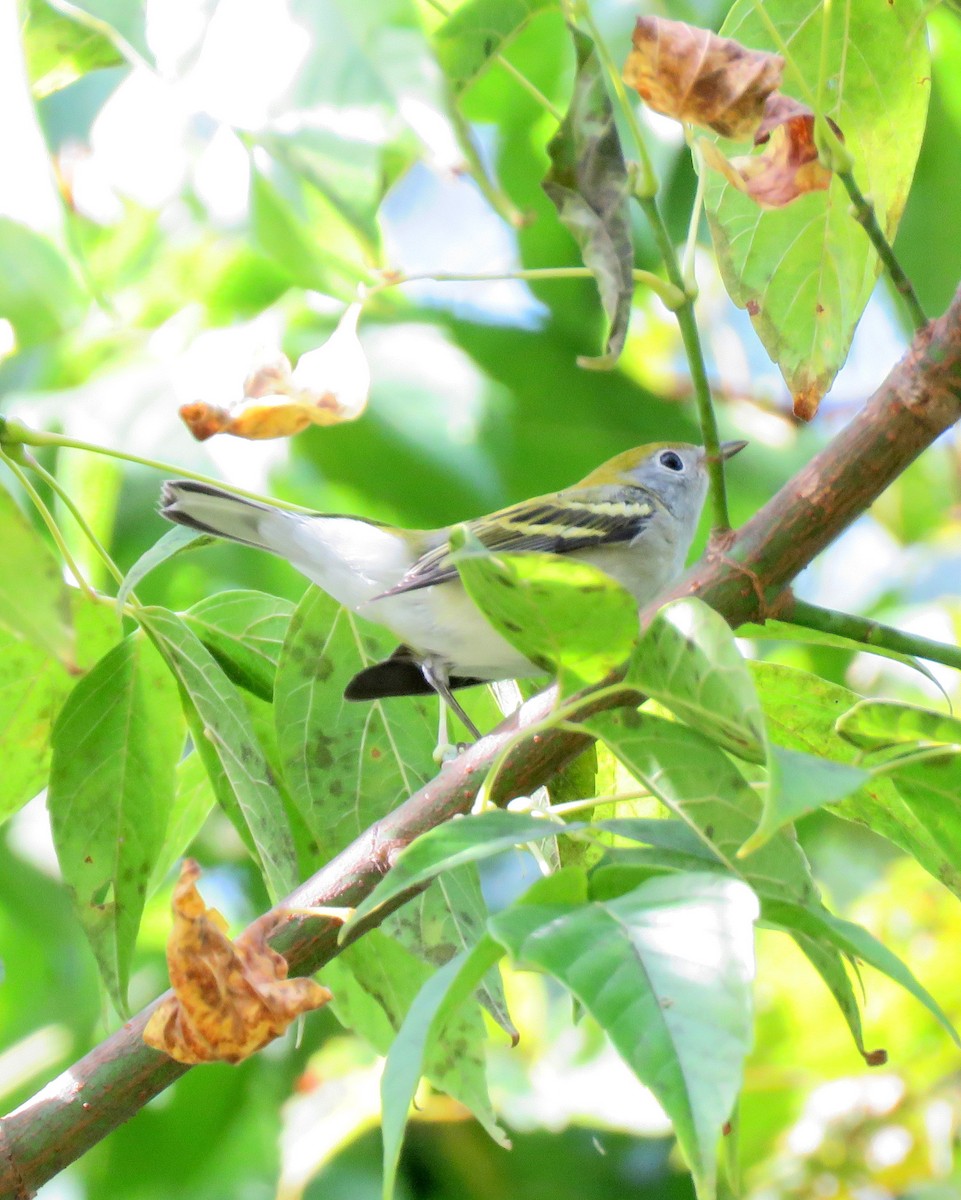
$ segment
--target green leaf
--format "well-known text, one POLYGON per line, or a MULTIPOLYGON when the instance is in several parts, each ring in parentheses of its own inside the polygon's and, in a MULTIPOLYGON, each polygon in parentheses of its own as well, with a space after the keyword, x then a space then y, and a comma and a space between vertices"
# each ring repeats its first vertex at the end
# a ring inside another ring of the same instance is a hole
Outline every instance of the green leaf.
MULTIPOLYGON (((884 1052, 869 1051, 864 1042, 860 1010, 845 959, 838 953, 836 948, 815 937, 809 937, 796 928, 789 929, 785 928, 819 974, 833 996, 847 1024, 853 1040, 858 1051, 869 1065, 876 1065, 879 1058, 884 1057, 884 1052)), ((762 903, 762 918, 764 914, 764 907, 762 903)))
POLYGON ((507 555, 478 552, 455 531, 451 539, 457 568, 466 591, 500 635, 544 671, 556 671, 561 692, 568 695, 607 677, 627 660, 638 636, 637 604, 633 597, 609 576, 593 565, 556 555, 533 553, 507 555))
MULTIPOLYGON (((461 1005, 467 1001, 482 979, 503 955, 503 950, 490 937, 485 937, 470 950, 462 952, 427 979, 411 1005, 388 1054, 381 1083, 383 1148, 383 1200, 392 1200, 403 1136, 409 1110, 422 1074, 430 1043, 442 1037, 445 1024, 461 1005)), ((487 1132, 501 1146, 509 1149, 509 1143, 488 1112, 485 1119, 478 1113, 487 1132)))
POLYGON ((650 792, 688 825, 731 872, 742 877, 762 896, 780 896, 804 903, 818 897, 807 863, 795 840, 781 831, 744 859, 737 854, 759 823, 762 808, 753 788, 727 756, 707 738, 688 727, 644 713, 620 712, 600 714, 582 723, 589 732, 601 738, 628 769, 650 792))
POLYGON ((78 671, 87 671, 120 639, 120 624, 108 608, 90 601, 77 590, 71 590, 70 598, 76 635, 76 666, 69 671, 45 650, 0 629, 0 743, 4 748, 3 770, 0 774, 0 822, 18 810, 41 790, 46 780, 50 758, 50 738, 53 724, 67 697, 78 681, 78 671))
POLYGON ((33 644, 48 651, 68 666, 73 664, 73 634, 69 618, 69 590, 64 581, 58 561, 46 542, 34 528, 6 490, 0 487, 0 526, 3 530, 3 570, 0 574, 0 623, 33 644))
POLYGON ((465 89, 481 74, 495 56, 503 52, 513 38, 522 32, 533 18, 545 11, 558 9, 557 0, 468 0, 451 14, 435 32, 433 39, 437 56, 455 93, 465 89))
POLYGON ((741 849, 741 855, 750 854, 777 830, 800 817, 821 807, 835 804, 871 781, 871 773, 857 767, 773 745, 768 756, 769 781, 764 796, 762 817, 758 827, 741 849))
POLYGON ((171 806, 162 848, 155 864, 148 889, 148 897, 159 889, 200 831, 216 802, 214 790, 200 754, 194 751, 181 759, 177 766, 174 800, 171 806))
POLYGON ((432 757, 435 730, 428 714, 435 702, 427 697, 399 698, 371 704, 347 703, 342 696, 348 681, 362 668, 392 652, 397 641, 388 633, 353 616, 317 587, 307 590, 292 618, 279 662, 275 687, 275 722, 283 771, 293 801, 314 838, 317 866, 329 860, 383 815, 400 804, 437 773, 432 757))
POLYGON ((126 574, 118 591, 116 603, 119 611, 125 605, 130 594, 150 572, 167 560, 185 551, 211 544, 216 540, 212 535, 198 533, 194 530, 185 526, 173 526, 157 542, 141 555, 126 574))
MULTIPOLYGON (((808 193, 784 208, 763 211, 714 171, 707 172, 705 205, 725 286, 737 305, 747 308, 760 339, 779 367, 795 399, 796 410, 811 415, 846 357, 855 329, 881 267, 863 229, 852 219, 847 193, 836 177, 827 191, 808 193)), ((826 112, 841 128, 861 191, 872 198, 886 239, 892 241, 907 197, 923 132, 930 85, 930 69, 922 0, 903 0, 881 8, 871 0, 850 0, 829 10, 830 34, 827 45, 826 112)), ((765 0, 764 13, 779 29, 799 74, 813 87, 818 79, 822 31, 822 6, 819 0, 765 0)), ((752 0, 737 0, 719 32, 753 48, 778 51, 752 0)), ((785 71, 785 91, 803 99, 791 63, 785 71)))
POLYGON ((584 828, 584 824, 568 825, 558 818, 540 817, 503 810, 495 810, 457 818, 425 832, 402 851, 393 862, 390 871, 360 904, 344 927, 344 931, 400 893, 423 884, 440 873, 468 863, 473 863, 531 841, 535 841, 584 828))
POLYGON ((592 271, 610 327, 604 354, 597 358, 579 357, 579 366, 605 370, 613 368, 623 348, 628 329, 633 288, 634 255, 629 210, 630 184, 605 79, 604 67, 591 40, 571 26, 577 61, 574 89, 568 111, 548 149, 551 167, 542 184, 561 220, 579 246, 584 264, 592 271))
MULTIPOLYGON (((427 712, 436 702, 425 697, 399 698, 364 705, 344 701, 344 688, 357 671, 392 652, 397 641, 388 633, 356 618, 318 588, 308 589, 292 618, 277 670, 274 707, 279 755, 292 800, 312 837, 313 861, 322 865, 435 776, 434 729, 427 712)), ((459 886, 447 884, 448 896, 434 886, 391 917, 385 927, 428 963, 446 960, 460 946, 472 942, 477 925, 487 918, 478 889, 462 879, 459 886)))
POLYGON ((764 905, 764 923, 776 923, 791 931, 800 930, 820 939, 829 941, 845 954, 869 964, 899 984, 923 1004, 949 1034, 957 1045, 961 1046, 961 1039, 946 1014, 900 959, 862 927, 837 917, 823 909, 816 911, 788 903, 771 901, 764 905))
POLYGON ((292 890, 297 881, 296 856, 283 802, 240 695, 207 649, 177 615, 159 607, 145 607, 137 614, 178 681, 192 738, 206 768, 221 806, 255 852, 268 889, 277 898, 292 890))
POLYGON ((754 640, 772 640, 828 647, 851 653, 866 653, 896 661, 917 671, 937 687, 941 687, 936 677, 923 661, 915 656, 840 635, 768 618, 763 625, 748 623, 737 628, 737 636, 754 640))
POLYGON ((636 649, 626 679, 691 726, 739 757, 758 763, 765 762, 766 738, 763 714, 750 670, 738 649, 732 632, 721 616, 704 603, 694 598, 675 601, 663 607, 655 616, 636 649))
POLYGON ((922 707, 884 700, 865 700, 859 702, 837 719, 836 731, 847 741, 862 749, 879 750, 905 745, 916 748, 945 746, 961 750, 961 720, 922 707))
POLYGON ((700 1197, 714 1197, 716 1175, 716 1144, 733 1108, 741 1083, 744 1060, 752 1041, 753 923, 759 913, 757 899, 744 883, 708 874, 686 874, 648 880, 630 893, 605 902, 596 901, 574 909, 553 905, 520 905, 491 919, 490 931, 520 963, 544 969, 560 981, 601 1026, 637 1077, 653 1092, 673 1122, 678 1141, 690 1165, 700 1197))
POLYGON ((25 19, 23 27, 23 42, 29 76, 34 96, 39 99, 67 86, 90 71, 117 65, 124 61, 112 42, 100 33, 59 12, 46 0, 28 0, 25 6, 25 19))
POLYGON ((18 349, 49 341, 75 328, 81 321, 88 305, 88 298, 67 261, 51 239, 6 217, 0 216, 0 316, 8 319, 14 328, 18 349))
POLYGON ((110 39, 127 58, 139 59, 151 66, 156 66, 146 36, 146 7, 137 0, 49 0, 55 8, 98 33, 110 39))
POLYGON ((130 967, 149 880, 160 853, 174 792, 174 771, 185 740, 174 682, 157 652, 143 636, 134 633, 109 652, 72 692, 55 726, 48 802, 58 859, 111 997, 119 1012, 124 1012, 130 967))
MULTIPOLYGON (((860 756, 856 747, 836 733, 836 721, 861 699, 857 694, 812 674, 776 664, 752 662, 751 667, 762 699, 771 738, 786 748, 811 753, 834 762, 855 764, 860 756)), ((948 851, 889 779, 876 775, 860 789, 836 804, 832 811, 842 818, 867 826, 916 858, 920 865, 961 897, 961 855, 948 851)))
POLYGON ((218 593, 199 602, 183 615, 184 621, 217 660, 232 681, 265 700, 272 700, 275 675, 282 647, 295 606, 289 601, 257 591, 237 590, 218 593))

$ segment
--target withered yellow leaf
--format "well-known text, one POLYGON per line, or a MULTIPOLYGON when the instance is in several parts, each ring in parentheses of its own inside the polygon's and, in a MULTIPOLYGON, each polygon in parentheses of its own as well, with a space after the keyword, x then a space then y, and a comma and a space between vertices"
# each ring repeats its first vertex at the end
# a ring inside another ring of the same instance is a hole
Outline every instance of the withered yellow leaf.
POLYGON ((633 35, 633 48, 626 61, 622 78, 635 89, 652 109, 675 119, 707 127, 727 138, 743 140, 753 135, 761 122, 766 99, 780 84, 785 62, 781 56, 744 47, 740 43, 686 23, 652 16, 639 17, 633 35))
POLYGON ((356 419, 366 406, 370 388, 370 372, 357 333, 360 305, 354 303, 344 313, 337 327, 324 344, 302 355, 293 371, 286 357, 277 350, 256 364, 245 379, 243 399, 226 408, 200 401, 184 404, 178 412, 196 440, 204 440, 220 432, 252 440, 258 440, 292 436, 312 425, 328 426, 356 419))
POLYGON ((278 919, 275 913, 261 917, 232 943, 226 933, 226 923, 218 911, 207 908, 195 885, 201 870, 194 860, 186 859, 173 895, 174 927, 168 940, 167 959, 174 996, 163 1001, 150 1017, 143 1034, 144 1042, 181 1062, 191 1064, 213 1061, 239 1062, 283 1033, 295 1017, 329 1002, 332 993, 309 978, 287 979, 288 964, 282 955, 270 948, 266 940, 278 919))

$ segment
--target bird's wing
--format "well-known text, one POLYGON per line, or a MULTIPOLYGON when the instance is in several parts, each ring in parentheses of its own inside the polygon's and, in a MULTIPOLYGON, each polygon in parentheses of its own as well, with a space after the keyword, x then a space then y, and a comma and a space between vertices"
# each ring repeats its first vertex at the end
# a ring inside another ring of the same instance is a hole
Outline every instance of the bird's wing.
MULTIPOLYGON (((491 515, 466 522, 466 528, 492 552, 543 552, 562 554, 631 541, 641 532, 654 515, 655 503, 648 493, 638 488, 601 486, 593 489, 579 489, 576 494, 550 496, 518 504, 491 515)), ((445 582, 457 578, 457 571, 451 557, 449 540, 445 538, 443 542, 417 559, 399 582, 382 595, 391 596, 445 582)))

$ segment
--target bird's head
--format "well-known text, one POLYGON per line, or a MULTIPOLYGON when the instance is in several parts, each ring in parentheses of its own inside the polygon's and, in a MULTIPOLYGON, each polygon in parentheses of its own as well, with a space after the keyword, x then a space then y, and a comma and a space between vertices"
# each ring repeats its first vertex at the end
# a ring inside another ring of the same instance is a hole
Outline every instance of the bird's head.
MULTIPOLYGON (((658 497, 678 519, 695 524, 706 497, 708 483, 707 456, 704 448, 693 444, 664 442, 649 444, 623 452, 595 469, 579 483, 579 487, 616 485, 642 488, 658 497)), ((720 444, 720 456, 728 460, 747 445, 745 441, 731 441, 720 444)))

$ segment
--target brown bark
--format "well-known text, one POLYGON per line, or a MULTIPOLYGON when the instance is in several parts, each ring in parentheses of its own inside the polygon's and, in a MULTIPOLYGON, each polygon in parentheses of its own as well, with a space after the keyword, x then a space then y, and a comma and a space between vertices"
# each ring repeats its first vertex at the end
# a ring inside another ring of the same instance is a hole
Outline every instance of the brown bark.
MULTIPOLYGON (((870 505, 917 456, 961 416, 961 290, 946 314, 917 335, 909 351, 851 423, 722 548, 714 547, 662 600, 693 593, 713 605, 733 626, 764 619, 786 585, 870 505)), ((151 1005, 0 1123, 0 1197, 27 1197, 188 1070, 143 1044, 141 1036, 151 1005)), ((551 693, 547 691, 442 770, 438 777, 372 827, 288 898, 283 907, 355 905, 373 889, 398 851, 424 831, 469 808, 490 764, 519 727, 534 725, 550 708, 551 693)), ((500 776, 502 794, 527 794, 584 748, 584 738, 565 731, 547 729, 516 747, 500 776)), ((274 941, 290 961, 294 973, 312 973, 337 953, 337 928, 330 920, 292 920, 274 941)), ((598 697, 597 708, 615 703, 617 699, 598 697)))

